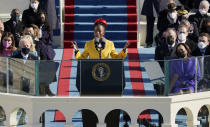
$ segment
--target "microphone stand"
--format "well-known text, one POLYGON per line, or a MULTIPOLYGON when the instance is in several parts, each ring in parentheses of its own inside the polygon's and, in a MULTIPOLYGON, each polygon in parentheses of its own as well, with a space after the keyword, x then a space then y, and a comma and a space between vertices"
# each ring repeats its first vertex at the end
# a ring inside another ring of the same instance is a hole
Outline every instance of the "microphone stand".
POLYGON ((103 48, 99 48, 99 59, 101 59, 101 49, 103 48))

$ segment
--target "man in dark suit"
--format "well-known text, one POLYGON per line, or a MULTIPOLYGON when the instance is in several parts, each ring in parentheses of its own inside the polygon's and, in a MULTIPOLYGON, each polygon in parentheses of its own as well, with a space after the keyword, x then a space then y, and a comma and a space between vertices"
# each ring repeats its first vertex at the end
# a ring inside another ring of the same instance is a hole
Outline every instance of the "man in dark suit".
POLYGON ((17 9, 13 9, 11 13, 11 17, 10 20, 9 20, 5 22, 4 21, 5 32, 9 32, 13 34, 15 38, 15 46, 18 47, 19 45, 20 36, 23 29, 23 25, 21 21, 20 20, 20 11, 17 9))
POLYGON ((162 38, 162 41, 160 45, 156 47, 155 52, 155 60, 159 60, 159 63, 162 69, 164 69, 164 64, 163 60, 167 57, 171 56, 172 52, 173 51, 176 44, 177 35, 176 34, 176 30, 172 28, 168 28, 165 33, 164 36, 166 36, 162 38))

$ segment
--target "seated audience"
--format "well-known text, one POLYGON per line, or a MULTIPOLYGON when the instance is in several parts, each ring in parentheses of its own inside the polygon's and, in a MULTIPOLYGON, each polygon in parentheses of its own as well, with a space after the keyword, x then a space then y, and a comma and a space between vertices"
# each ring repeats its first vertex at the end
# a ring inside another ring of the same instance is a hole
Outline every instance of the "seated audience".
MULTIPOLYGON (((169 92, 175 94, 183 94, 184 92, 189 93, 191 93, 195 91, 195 73, 196 75, 195 66, 195 58, 189 58, 190 56, 190 52, 191 52, 188 46, 189 45, 187 45, 183 43, 179 43, 176 47, 176 57, 180 59, 181 60, 175 60, 171 61, 170 66, 170 81, 169 92)), ((200 80, 200 69, 199 62, 197 62, 197 80, 198 84, 200 80)))
POLYGON ((196 14, 190 16, 189 19, 190 22, 193 23, 195 22, 198 28, 199 34, 201 32, 202 26, 202 25, 205 19, 206 20, 209 16, 208 17, 207 13, 209 9, 209 5, 210 5, 208 1, 204 0, 200 2, 199 9, 196 14))
POLYGON ((34 46, 32 37, 30 35, 26 35, 24 36, 20 39, 18 51, 17 49, 13 54, 13 58, 19 58, 27 60, 38 60, 37 53, 35 49, 35 46, 34 46))
POLYGON ((6 22, 4 22, 5 32, 10 32, 14 35, 15 41, 15 46, 17 47, 19 46, 18 42, 19 44, 20 37, 22 33, 23 29, 23 25, 21 21, 20 20, 20 11, 17 9, 13 9, 11 13, 11 17, 10 20, 9 20, 6 22))
POLYGON ((7 57, 13 56, 12 55, 15 50, 16 50, 14 38, 13 34, 8 32, 5 32, 2 37, 0 48, 0 56, 7 57))
POLYGON ((172 28, 169 28, 166 30, 165 37, 162 38, 162 41, 159 46, 156 47, 155 52, 155 60, 159 60, 160 67, 161 66, 163 70, 164 67, 164 63, 165 62, 161 61, 160 60, 164 60, 167 57, 171 56, 171 54, 176 44, 177 35, 176 34, 176 30, 172 28))
POLYGON ((24 25, 28 25, 32 24, 39 25, 39 13, 41 10, 39 6, 40 0, 30 0, 30 4, 29 9, 23 11, 22 21, 24 25))

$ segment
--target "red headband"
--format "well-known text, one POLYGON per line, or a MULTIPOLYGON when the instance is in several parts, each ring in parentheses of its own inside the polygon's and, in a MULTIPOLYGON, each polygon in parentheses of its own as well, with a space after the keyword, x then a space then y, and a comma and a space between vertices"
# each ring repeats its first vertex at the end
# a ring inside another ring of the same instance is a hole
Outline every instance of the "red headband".
POLYGON ((105 23, 105 27, 107 27, 107 23, 106 20, 105 20, 101 18, 100 18, 96 20, 95 20, 94 24, 95 24, 99 22, 103 23, 104 25, 105 23))

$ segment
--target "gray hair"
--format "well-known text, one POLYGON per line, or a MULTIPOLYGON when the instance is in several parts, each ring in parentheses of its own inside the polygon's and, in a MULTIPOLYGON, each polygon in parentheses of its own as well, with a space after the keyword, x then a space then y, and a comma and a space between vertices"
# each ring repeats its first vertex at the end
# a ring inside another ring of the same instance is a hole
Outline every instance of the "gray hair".
POLYGON ((206 0, 202 0, 200 3, 200 5, 207 5, 209 8, 210 5, 208 1, 206 0))

